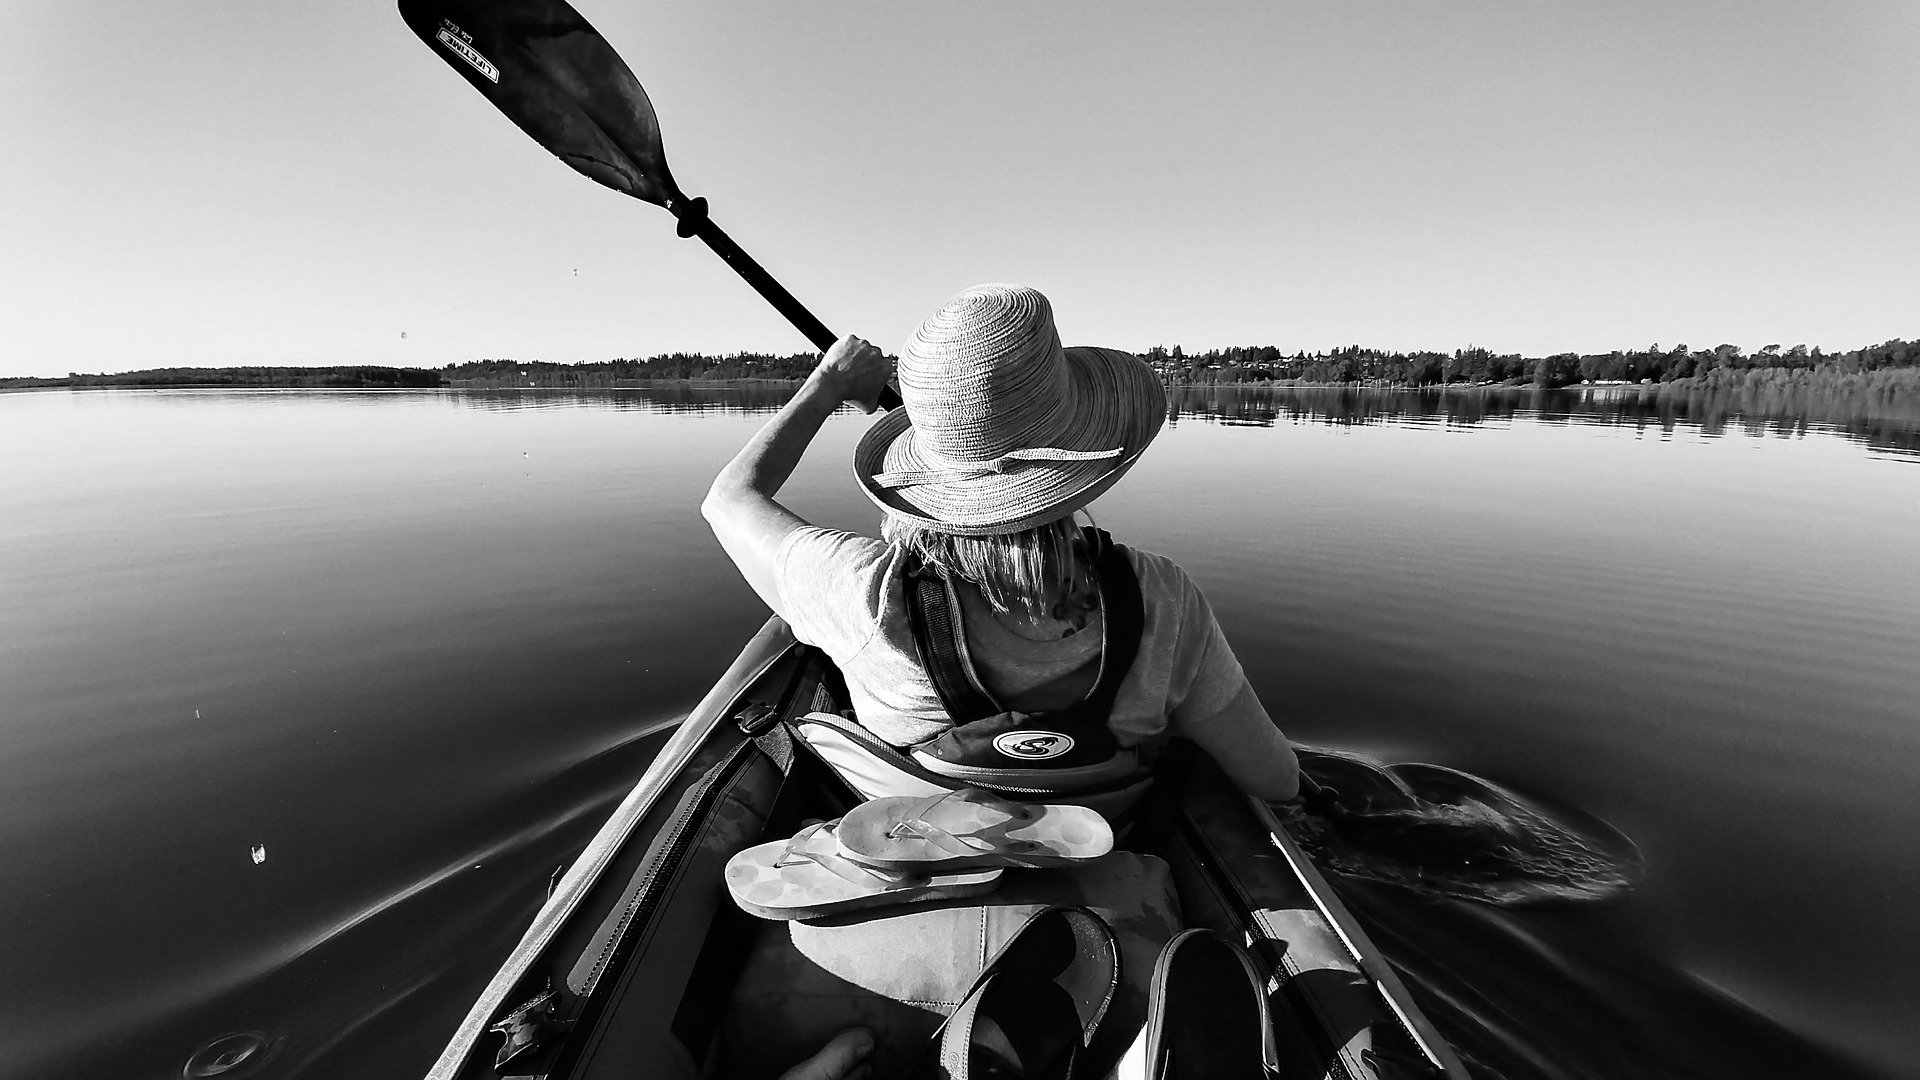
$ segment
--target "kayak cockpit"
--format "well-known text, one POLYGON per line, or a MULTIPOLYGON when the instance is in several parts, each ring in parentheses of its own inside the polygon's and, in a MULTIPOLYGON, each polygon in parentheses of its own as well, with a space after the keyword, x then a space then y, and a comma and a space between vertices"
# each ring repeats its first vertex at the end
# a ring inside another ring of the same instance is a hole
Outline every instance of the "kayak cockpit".
MULTIPOLYGON (((804 996, 833 979, 795 967, 789 923, 760 920, 733 906, 722 880, 726 861, 749 846, 790 834, 806 820, 837 817, 858 800, 828 768, 778 735, 781 719, 848 709, 843 684, 829 662, 773 619, 674 736, 561 883, 433 1068, 434 1079, 515 1077, 769 1079, 819 1045, 804 996)), ((1247 946, 1266 981, 1282 1078, 1466 1075, 1311 865, 1201 754, 1177 755, 1122 845, 1167 883, 1167 900, 1182 925, 1207 927, 1247 946)), ((911 1040, 881 1034, 874 1075, 887 1076, 911 1057, 911 1040)))

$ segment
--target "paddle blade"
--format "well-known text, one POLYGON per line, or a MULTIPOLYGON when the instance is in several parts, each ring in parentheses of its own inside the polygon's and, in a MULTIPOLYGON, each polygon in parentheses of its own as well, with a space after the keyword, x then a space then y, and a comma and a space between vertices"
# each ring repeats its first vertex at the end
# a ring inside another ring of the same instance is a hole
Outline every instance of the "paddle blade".
POLYGON ((574 169, 607 187, 664 207, 683 197, 668 171, 654 110, 639 82, 609 43, 564 0, 399 0, 400 14, 417 35, 524 131, 574 169))

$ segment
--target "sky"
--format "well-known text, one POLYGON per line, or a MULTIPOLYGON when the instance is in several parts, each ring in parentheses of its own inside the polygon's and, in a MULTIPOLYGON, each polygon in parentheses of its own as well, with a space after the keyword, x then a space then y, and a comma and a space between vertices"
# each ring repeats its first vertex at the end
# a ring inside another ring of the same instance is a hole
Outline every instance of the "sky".
MULTIPOLYGON (((1920 333, 1920 6, 1909 0, 1586 0, 960 3, 575 0, 647 87, 679 185, 710 200, 714 219, 830 326, 893 349, 948 296, 979 281, 1023 282, 1049 294, 1066 343, 1118 347, 1485 348, 1526 353, 1809 343, 1832 351, 1920 333)), ((0 51, 0 377, 193 365, 373 363, 429 367, 490 356, 570 362, 666 352, 801 351, 807 343, 700 243, 676 238, 670 215, 578 176, 513 126, 407 30, 390 0, 9 1, 0 51)))

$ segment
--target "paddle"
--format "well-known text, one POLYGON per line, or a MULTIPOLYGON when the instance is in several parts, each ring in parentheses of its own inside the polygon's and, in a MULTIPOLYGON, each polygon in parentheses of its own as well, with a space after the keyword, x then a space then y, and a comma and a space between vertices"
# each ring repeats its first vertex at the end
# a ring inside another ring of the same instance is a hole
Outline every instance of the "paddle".
MULTIPOLYGON (((823 352, 839 339, 710 219, 706 199, 689 197, 676 185, 667 166, 656 116, 645 92, 618 53, 566 0, 399 0, 399 12, 415 33, 525 132, 577 171, 616 191, 665 208, 678 219, 678 236, 700 238, 823 352)), ((901 403, 891 386, 880 394, 879 406, 890 410, 901 403)))

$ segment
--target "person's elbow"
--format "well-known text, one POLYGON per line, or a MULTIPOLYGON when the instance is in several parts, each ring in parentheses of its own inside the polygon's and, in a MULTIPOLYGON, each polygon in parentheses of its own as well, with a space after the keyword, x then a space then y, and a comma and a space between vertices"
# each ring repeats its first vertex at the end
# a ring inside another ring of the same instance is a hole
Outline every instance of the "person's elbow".
POLYGON ((711 484, 700 506, 702 517, 717 531, 735 513, 742 502, 742 491, 739 485, 730 481, 724 472, 711 484))

